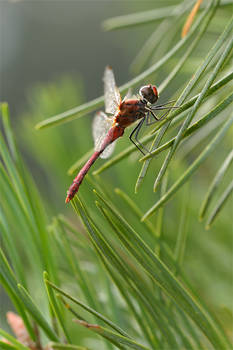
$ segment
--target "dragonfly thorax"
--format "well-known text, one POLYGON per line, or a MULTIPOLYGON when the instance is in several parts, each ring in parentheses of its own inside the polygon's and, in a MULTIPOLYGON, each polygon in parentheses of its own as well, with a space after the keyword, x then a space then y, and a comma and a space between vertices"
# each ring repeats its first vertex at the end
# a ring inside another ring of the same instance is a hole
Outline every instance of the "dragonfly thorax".
POLYGON ((122 127, 126 127, 138 120, 145 117, 146 112, 146 106, 144 102, 142 100, 138 99, 130 99, 123 101, 119 106, 119 111, 115 118, 115 122, 119 124, 122 127))

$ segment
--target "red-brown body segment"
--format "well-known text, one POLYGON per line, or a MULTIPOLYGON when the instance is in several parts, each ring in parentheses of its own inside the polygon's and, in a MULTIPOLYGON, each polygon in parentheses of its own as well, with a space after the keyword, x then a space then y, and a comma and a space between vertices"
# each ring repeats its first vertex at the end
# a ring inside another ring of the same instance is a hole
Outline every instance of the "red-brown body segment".
POLYGON ((127 127, 139 119, 144 118, 146 112, 145 105, 141 100, 135 99, 128 99, 130 100, 123 101, 119 106, 119 112, 115 118, 115 122, 119 125, 125 128, 127 127))
POLYGON ((83 179, 93 164, 98 158, 105 149, 107 146, 120 137, 124 134, 124 127, 122 127, 118 125, 113 125, 115 126, 111 127, 103 142, 99 151, 95 151, 91 157, 79 172, 77 176, 75 178, 67 193, 66 202, 67 203, 72 199, 79 189, 80 186, 83 180, 83 179))

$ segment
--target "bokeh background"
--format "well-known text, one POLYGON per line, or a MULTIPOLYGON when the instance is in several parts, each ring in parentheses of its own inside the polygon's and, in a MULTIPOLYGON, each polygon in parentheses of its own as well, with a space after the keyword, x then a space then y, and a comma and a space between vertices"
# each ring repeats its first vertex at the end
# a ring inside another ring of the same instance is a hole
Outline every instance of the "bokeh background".
MULTIPOLYGON (((107 64, 111 64, 114 68, 118 83, 124 83, 130 76, 128 67, 134 56, 155 25, 150 24, 140 29, 133 29, 115 32, 105 32, 101 25, 104 20, 110 17, 153 8, 153 1, 104 1, 94 0, 60 1, 52 0, 12 1, 0 0, 0 100, 9 102, 13 128, 17 137, 18 145, 26 160, 36 183, 47 200, 48 211, 54 213, 65 210, 69 216, 70 209, 66 209, 64 205, 64 195, 71 179, 67 174, 67 170, 70 165, 89 149, 92 143, 91 128, 91 115, 85 117, 77 123, 61 127, 57 130, 46 130, 41 133, 34 130, 34 126, 37 122, 102 94, 103 90, 102 78, 104 69, 107 64), (66 138, 72 131, 73 137, 80 140, 78 145, 66 138), (66 162, 60 167, 60 154, 66 162), (79 132, 83 128, 87 129, 87 133, 79 132), (55 142, 49 143, 49 138, 55 142)), ((12 308, 11 304, 0 286, 1 293, 0 314, 1 326, 8 327, 5 321, 5 312, 12 308)))
MULTIPOLYGON (((69 75, 76 79, 82 79, 85 90, 85 95, 87 99, 97 96, 102 88, 101 80, 104 68, 108 63, 113 66, 119 82, 124 82, 129 78, 128 67, 134 56, 141 46, 143 41, 154 26, 149 24, 146 28, 134 29, 114 32, 104 32, 101 27, 102 21, 107 18, 138 11, 152 9, 154 5, 152 1, 100 1, 96 0, 92 1, 52 1, 1 1, 0 5, 1 15, 1 34, 0 38, 1 54, 1 99, 5 99, 12 105, 11 109, 14 114, 19 115, 19 110, 24 109, 27 101, 27 94, 34 85, 40 83, 47 83, 64 75, 69 75)), ((158 2, 158 6, 163 4, 162 0, 158 2)), ((176 1, 165 2, 172 4, 176 1)))
MULTIPOLYGON (((155 1, 88 1, 34 1, 0 1, 0 100, 9 102, 12 123, 19 147, 38 187, 49 217, 61 212, 75 222, 71 208, 64 205, 64 195, 72 179, 66 174, 69 167, 91 148, 92 143, 91 128, 92 115, 88 115, 76 121, 47 130, 37 131, 33 128, 39 121, 64 111, 103 94, 102 76, 105 66, 109 64, 114 68, 117 83, 120 85, 135 75, 128 68, 146 39, 156 27, 157 23, 153 23, 143 26, 111 32, 104 32, 101 23, 107 18, 134 12, 154 9, 155 1)), ((204 193, 226 154, 231 141, 228 135, 222 149, 217 149, 215 155, 208 160, 191 182, 190 187, 196 186, 190 197, 188 227, 190 233, 187 244, 187 260, 186 269, 194 286, 207 303, 222 315, 222 319, 228 323, 232 316, 232 271, 233 265, 231 256, 232 238, 232 202, 227 205, 211 231, 206 232, 202 223, 198 222, 198 213, 204 193)), ((135 162, 138 158, 133 155, 102 175, 106 184, 126 190, 144 211, 153 204, 155 200, 151 190, 155 174, 159 168, 156 164, 150 171, 146 180, 146 185, 138 195, 134 195, 134 186, 140 166, 135 162)), ((229 9, 222 9, 222 20, 218 22, 219 28, 212 28, 208 34, 207 42, 202 42, 191 59, 184 68, 179 79, 166 90, 161 97, 162 102, 166 100, 181 88, 192 67, 193 73, 202 60, 202 48, 206 53, 216 39, 218 33, 224 27, 230 15, 229 9)), ((187 192, 177 194, 177 200, 169 205, 164 230, 169 244, 173 249, 180 218, 180 210, 187 192)), ((200 152, 196 149, 191 157, 178 158, 172 170, 171 179, 177 178, 200 152)), ((3 315, 11 307, 9 302, 1 289, 1 326, 7 328, 3 315)), ((169 72, 169 65, 154 76, 155 82, 160 83, 169 72)), ((86 196, 86 200, 91 202, 90 185, 83 182, 83 190, 86 196)), ((127 136, 116 148, 121 150, 128 146, 127 136)), ((172 5, 180 1, 166 1, 166 5, 172 5)), ((156 1, 156 6, 163 6, 165 1, 156 1)), ((229 182, 230 173, 223 182, 223 186, 229 182)))

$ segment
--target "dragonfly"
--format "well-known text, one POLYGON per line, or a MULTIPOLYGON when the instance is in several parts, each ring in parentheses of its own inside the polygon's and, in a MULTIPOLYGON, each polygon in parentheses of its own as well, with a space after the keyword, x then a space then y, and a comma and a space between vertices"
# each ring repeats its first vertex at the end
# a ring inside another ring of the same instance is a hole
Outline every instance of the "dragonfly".
POLYGON ((113 152, 117 139, 123 136, 125 129, 126 128, 138 121, 138 122, 129 137, 136 147, 144 154, 149 152, 139 140, 138 137, 140 131, 144 123, 148 126, 164 118, 168 113, 171 108, 177 108, 169 105, 174 101, 167 102, 161 105, 155 105, 158 99, 158 92, 156 86, 151 84, 146 85, 140 88, 138 97, 131 95, 130 90, 122 101, 120 93, 116 85, 113 71, 111 67, 107 66, 105 69, 103 78, 104 86, 104 91, 105 113, 103 111, 97 112, 94 118, 92 128, 94 143, 94 153, 82 168, 74 179, 67 193, 66 202, 67 203, 72 199, 78 191, 81 184, 85 176, 93 164, 99 157, 104 159, 109 157, 113 152), (168 111, 159 118, 156 116, 155 111, 165 110, 164 109, 168 111))

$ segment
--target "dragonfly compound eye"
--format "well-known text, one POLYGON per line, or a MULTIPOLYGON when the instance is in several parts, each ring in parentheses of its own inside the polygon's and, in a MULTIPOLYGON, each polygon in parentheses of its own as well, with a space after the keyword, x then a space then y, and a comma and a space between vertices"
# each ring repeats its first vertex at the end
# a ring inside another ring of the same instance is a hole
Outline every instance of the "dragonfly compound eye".
POLYGON ((148 102, 152 104, 153 104, 157 101, 158 97, 158 93, 156 87, 154 85, 148 84, 150 85, 143 86, 139 91, 140 96, 148 102))

